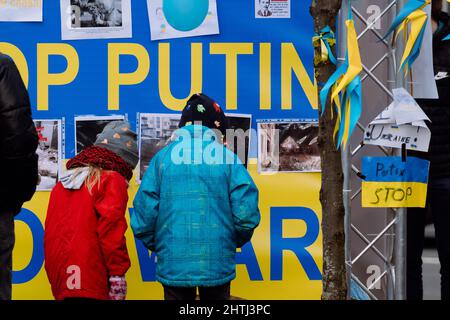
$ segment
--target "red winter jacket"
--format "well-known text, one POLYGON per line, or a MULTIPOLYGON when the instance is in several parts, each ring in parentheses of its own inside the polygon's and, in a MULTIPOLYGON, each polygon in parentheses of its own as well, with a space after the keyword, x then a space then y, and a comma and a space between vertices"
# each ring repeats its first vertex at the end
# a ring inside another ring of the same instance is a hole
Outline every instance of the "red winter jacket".
POLYGON ((112 171, 103 171, 99 184, 93 187, 91 195, 84 184, 79 190, 66 190, 60 181, 53 190, 51 194, 45 225, 44 247, 45 251, 45 267, 52 289, 54 297, 58 300, 75 297, 77 298, 108 299, 109 287, 109 276, 124 276, 130 266, 130 262, 124 234, 127 228, 125 217, 128 199, 127 182, 119 173, 112 171))

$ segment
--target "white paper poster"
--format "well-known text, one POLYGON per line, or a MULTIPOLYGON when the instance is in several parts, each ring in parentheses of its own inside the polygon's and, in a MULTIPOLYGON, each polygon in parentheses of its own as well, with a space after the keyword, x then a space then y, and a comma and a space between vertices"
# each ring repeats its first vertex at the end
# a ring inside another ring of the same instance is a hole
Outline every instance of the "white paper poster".
POLYGON ((174 0, 166 1, 163 7, 163 0, 147 0, 148 13, 151 32, 151 40, 157 40, 208 35, 219 34, 219 27, 216 0, 195 0, 192 7, 181 7, 177 6, 177 1, 174 0))
POLYGON ((430 120, 427 116, 416 102, 404 88, 394 89, 394 101, 371 122, 365 130, 364 137, 364 144, 375 145, 393 148, 402 148, 403 143, 409 150, 428 152, 431 137, 431 133, 425 122, 430 120))
POLYGON ((62 40, 99 39, 122 38, 132 38, 131 0, 61 0, 61 26, 62 40))
MULTIPOLYGON (((181 117, 181 113, 175 114, 140 113, 139 116, 139 174, 137 180, 138 184, 142 180, 150 162, 157 153, 166 146, 173 141, 175 131, 178 130, 181 117)), ((233 130, 233 141, 227 141, 227 147, 237 155, 245 166, 247 166, 249 157, 251 122, 252 124, 252 116, 248 114, 243 114, 225 113, 228 120, 229 130, 233 130)))
POLYGON ((231 131, 233 135, 233 139, 226 137, 227 139, 226 146, 237 155, 244 166, 246 167, 248 166, 249 152, 251 141, 251 133, 252 115, 248 114, 243 114, 225 113, 228 121, 228 127, 227 134, 231 131))
POLYGON ((137 180, 138 184, 141 181, 151 161, 155 155, 172 141, 174 132, 178 129, 179 121, 180 123, 181 114, 159 114, 141 113, 139 117, 139 174, 137 180))
POLYGON ((74 118, 75 126, 75 143, 76 147, 75 149, 77 154, 94 144, 98 136, 108 124, 113 121, 122 121, 127 118, 123 115, 112 115, 110 116, 77 116, 74 118))
MULTIPOLYGON (((413 87, 413 96, 417 99, 438 99, 438 94, 434 71, 433 56, 433 36, 431 23, 431 19, 428 19, 421 51, 419 56, 412 67, 413 87)), ((431 17, 431 6, 427 6, 424 10, 426 11, 429 17, 431 17)))
POLYGON ((263 19, 268 18, 291 18, 291 0, 255 0, 255 18, 259 18, 263 19))
POLYGON ((43 19, 42 7, 43 5, 43 0, 30 0, 26 1, 8 0, 0 0, 0 21, 28 22, 41 22, 43 19))
POLYGON ((34 120, 39 139, 39 145, 36 152, 39 158, 38 163, 39 183, 38 181, 37 191, 51 191, 58 181, 60 170, 61 159, 63 158, 62 149, 62 120, 34 120))
POLYGON ((258 138, 258 172, 262 174, 272 174, 278 172, 321 172, 321 166, 320 151, 318 145, 318 137, 319 129, 317 121, 291 120, 259 120, 257 124, 258 138))

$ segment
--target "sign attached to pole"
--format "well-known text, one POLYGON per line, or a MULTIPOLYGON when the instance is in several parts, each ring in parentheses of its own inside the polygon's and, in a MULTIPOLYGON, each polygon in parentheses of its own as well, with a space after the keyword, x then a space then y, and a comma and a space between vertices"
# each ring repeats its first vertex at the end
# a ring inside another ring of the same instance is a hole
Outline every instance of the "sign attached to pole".
POLYGON ((379 114, 368 126, 365 131, 364 138, 364 144, 375 145, 393 148, 401 148, 404 143, 407 149, 417 151, 428 152, 431 137, 431 133, 424 120, 430 120, 413 98, 404 88, 394 89, 394 102, 379 114))
POLYGON ((402 157, 366 157, 362 159, 362 166, 363 172, 366 177, 362 184, 362 207, 369 207, 391 208, 418 207, 425 207, 426 203, 428 178, 430 162, 428 161, 413 157, 408 157, 406 161, 402 161, 402 157))

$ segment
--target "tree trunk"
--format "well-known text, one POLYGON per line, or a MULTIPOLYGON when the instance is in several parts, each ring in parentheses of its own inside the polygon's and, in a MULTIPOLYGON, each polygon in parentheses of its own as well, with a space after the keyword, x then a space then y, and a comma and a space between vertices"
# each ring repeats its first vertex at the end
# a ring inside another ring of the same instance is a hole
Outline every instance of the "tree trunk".
MULTIPOLYGON (((321 106, 319 102, 319 137, 318 142, 321 154, 322 170, 322 182, 320 194, 320 199, 322 206, 323 259, 323 287, 322 300, 345 300, 347 296, 347 290, 345 256, 345 240, 344 221, 345 211, 343 203, 343 174, 340 151, 336 149, 333 134, 336 120, 331 118, 330 103, 328 98, 326 112, 322 115, 321 106)), ((321 29, 328 25, 335 31, 337 15, 341 6, 342 0, 313 0, 309 11, 314 19, 315 32, 320 33, 321 29)), ((335 65, 328 61, 315 63, 315 75, 318 85, 319 92, 336 69, 335 65)), ((321 55, 320 46, 315 48, 315 56, 321 55)))

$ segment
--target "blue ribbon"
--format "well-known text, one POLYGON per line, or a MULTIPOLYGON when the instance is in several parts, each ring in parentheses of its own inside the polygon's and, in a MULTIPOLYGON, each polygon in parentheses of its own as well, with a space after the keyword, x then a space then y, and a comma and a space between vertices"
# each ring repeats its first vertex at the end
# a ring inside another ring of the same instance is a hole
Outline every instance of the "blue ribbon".
POLYGON ((383 39, 387 38, 391 33, 395 31, 400 24, 413 12, 416 10, 420 9, 426 3, 425 0, 410 0, 402 9, 393 22, 383 39))
POLYGON ((346 92, 341 102, 342 110, 342 114, 340 128, 337 143, 338 148, 341 144, 344 137, 346 117, 350 117, 349 122, 349 128, 347 137, 347 141, 350 138, 354 130, 361 115, 362 111, 362 84, 361 79, 358 75, 347 87, 346 92), (347 103, 350 99, 349 110, 349 115, 347 115, 347 103))
POLYGON ((330 61, 335 65, 337 65, 338 61, 337 60, 333 54, 329 41, 331 40, 335 40, 335 36, 334 33, 329 26, 325 26, 320 32, 320 33, 321 34, 315 33, 314 37, 316 37, 322 40, 326 47, 328 51, 328 56, 330 61))
MULTIPOLYGON (((384 39, 397 29, 402 22, 412 13, 417 10, 418 10, 426 4, 426 0, 410 0, 402 9, 399 13, 383 38, 384 39)), ((409 56, 408 55, 399 69, 403 71, 408 65, 409 69, 413 64, 420 54, 420 50, 422 46, 424 36, 428 20, 428 16, 426 22, 425 20, 425 24, 418 36, 409 56)), ((406 30, 403 31, 406 32, 406 30)))
POLYGON ((322 116, 325 110, 328 96, 330 91, 332 87, 337 81, 341 76, 345 74, 348 68, 348 57, 347 55, 345 62, 340 65, 335 72, 329 79, 325 85, 322 89, 320 93, 320 97, 322 108, 322 116))
POLYGON ((427 20, 418 37, 411 51, 411 53, 405 60, 401 67, 401 71, 402 70, 407 66, 411 67, 417 58, 419 57, 424 37, 426 29, 426 26, 428 22, 428 17, 427 20))

